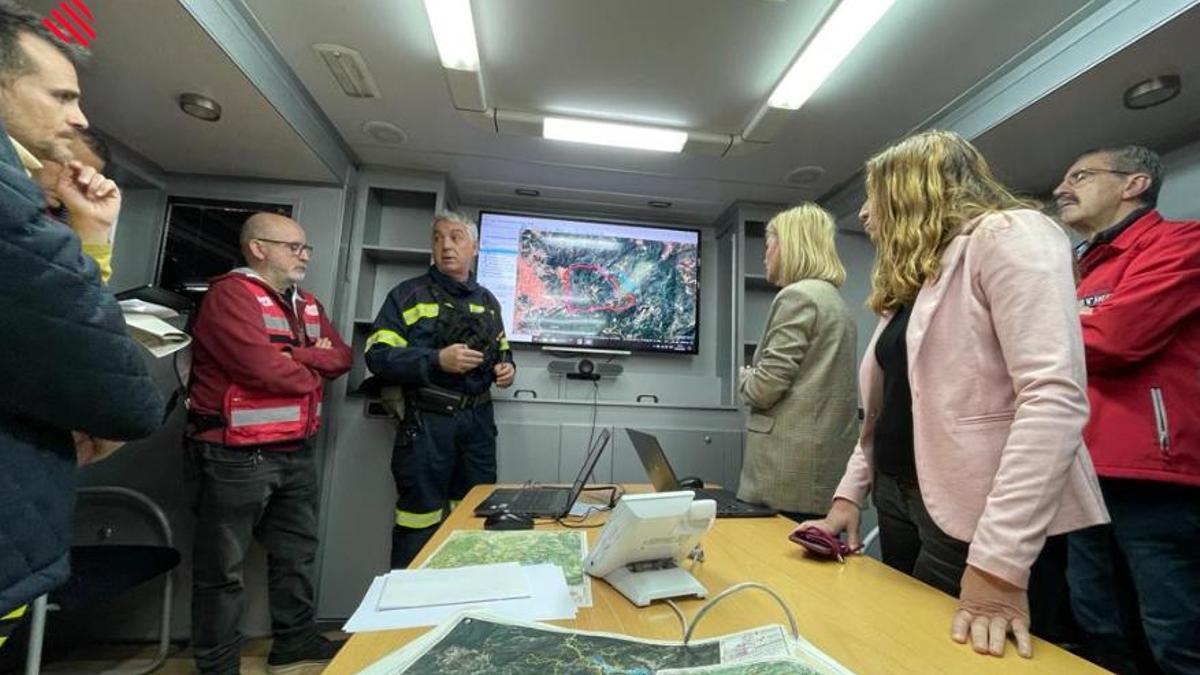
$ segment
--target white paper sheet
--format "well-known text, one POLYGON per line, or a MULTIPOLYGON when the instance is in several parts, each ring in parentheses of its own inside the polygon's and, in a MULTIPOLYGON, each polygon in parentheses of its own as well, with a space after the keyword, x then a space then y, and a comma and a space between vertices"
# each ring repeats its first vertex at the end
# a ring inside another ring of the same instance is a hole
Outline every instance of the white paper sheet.
POLYGON ((496 564, 469 566, 451 569, 416 569, 394 570, 386 575, 378 609, 386 610, 472 603, 531 597, 530 586, 518 563, 500 563, 496 564))
POLYGON ((378 609, 387 576, 376 577, 359 606, 342 629, 349 633, 375 631, 434 625, 467 609, 481 610, 515 620, 527 621, 575 619, 576 606, 569 591, 561 568, 552 564, 520 566, 520 571, 532 593, 530 597, 486 602, 400 609, 382 610, 378 609))

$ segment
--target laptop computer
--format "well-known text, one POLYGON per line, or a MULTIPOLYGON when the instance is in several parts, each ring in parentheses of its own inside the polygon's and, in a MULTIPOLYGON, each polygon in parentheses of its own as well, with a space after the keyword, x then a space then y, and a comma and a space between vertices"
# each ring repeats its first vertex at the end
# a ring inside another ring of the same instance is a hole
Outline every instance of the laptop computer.
POLYGON ((602 429, 600 434, 589 450, 580 472, 571 487, 500 488, 493 491, 474 511, 475 516, 487 516, 506 511, 537 518, 560 518, 567 515, 581 493, 587 480, 592 472, 609 440, 610 436, 608 429, 602 429))
POLYGON ((681 487, 679 481, 658 441, 655 436, 632 429, 625 429, 656 491, 661 492, 677 491, 682 489, 694 491, 696 499, 711 499, 716 502, 716 517, 767 517, 776 515, 778 511, 765 506, 739 501, 734 493, 722 489, 681 487))

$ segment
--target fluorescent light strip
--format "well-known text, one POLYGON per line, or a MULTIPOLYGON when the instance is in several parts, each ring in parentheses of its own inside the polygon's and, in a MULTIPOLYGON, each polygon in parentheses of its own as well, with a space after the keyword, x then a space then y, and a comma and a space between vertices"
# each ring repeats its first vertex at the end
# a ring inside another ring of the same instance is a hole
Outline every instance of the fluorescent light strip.
POLYGON ((423 0, 434 37, 442 66, 449 69, 478 72, 480 62, 469 0, 423 0))
POLYGON ((543 136, 548 139, 629 148, 678 153, 681 152, 688 139, 688 132, 648 127, 565 118, 545 117, 543 123, 543 136))
POLYGON ((887 11, 895 0, 841 0, 838 6, 810 42, 768 99, 769 107, 795 110, 802 106, 887 11))

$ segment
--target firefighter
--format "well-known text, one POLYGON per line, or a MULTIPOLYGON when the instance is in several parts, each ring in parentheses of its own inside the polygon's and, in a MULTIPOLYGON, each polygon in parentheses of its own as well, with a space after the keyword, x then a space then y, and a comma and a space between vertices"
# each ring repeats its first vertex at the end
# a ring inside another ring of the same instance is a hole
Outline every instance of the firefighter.
POLYGON ((475 484, 496 482, 496 429, 489 391, 491 384, 506 388, 513 383, 515 368, 495 296, 477 283, 471 270, 478 251, 478 228, 459 213, 443 212, 434 217, 432 236, 434 264, 427 273, 403 282, 390 292, 375 321, 366 345, 366 365, 383 384, 400 385, 404 394, 404 414, 393 446, 392 467, 398 494, 393 532, 392 568, 406 567, 452 508, 475 484))
POLYGON ((299 223, 280 215, 259 213, 246 220, 239 241, 247 265, 213 280, 195 320, 193 358, 189 388, 188 452, 198 487, 193 576, 192 643, 199 673, 239 673, 239 621, 242 614, 242 567, 253 536, 268 551, 268 588, 274 640, 267 662, 271 672, 330 660, 341 644, 328 641, 317 632, 314 622, 314 568, 317 546, 317 474, 312 441, 319 427, 322 386, 351 368, 351 351, 333 328, 317 298, 298 286, 305 276, 312 249, 299 223))

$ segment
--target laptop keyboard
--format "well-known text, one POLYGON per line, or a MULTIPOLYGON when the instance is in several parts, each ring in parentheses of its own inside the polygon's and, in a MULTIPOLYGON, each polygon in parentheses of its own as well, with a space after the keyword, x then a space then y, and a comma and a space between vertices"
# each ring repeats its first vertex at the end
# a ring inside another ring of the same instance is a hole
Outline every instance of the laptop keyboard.
POLYGON ((519 493, 509 505, 509 510, 516 512, 553 512, 561 510, 567 494, 561 491, 547 491, 527 490, 519 493))

